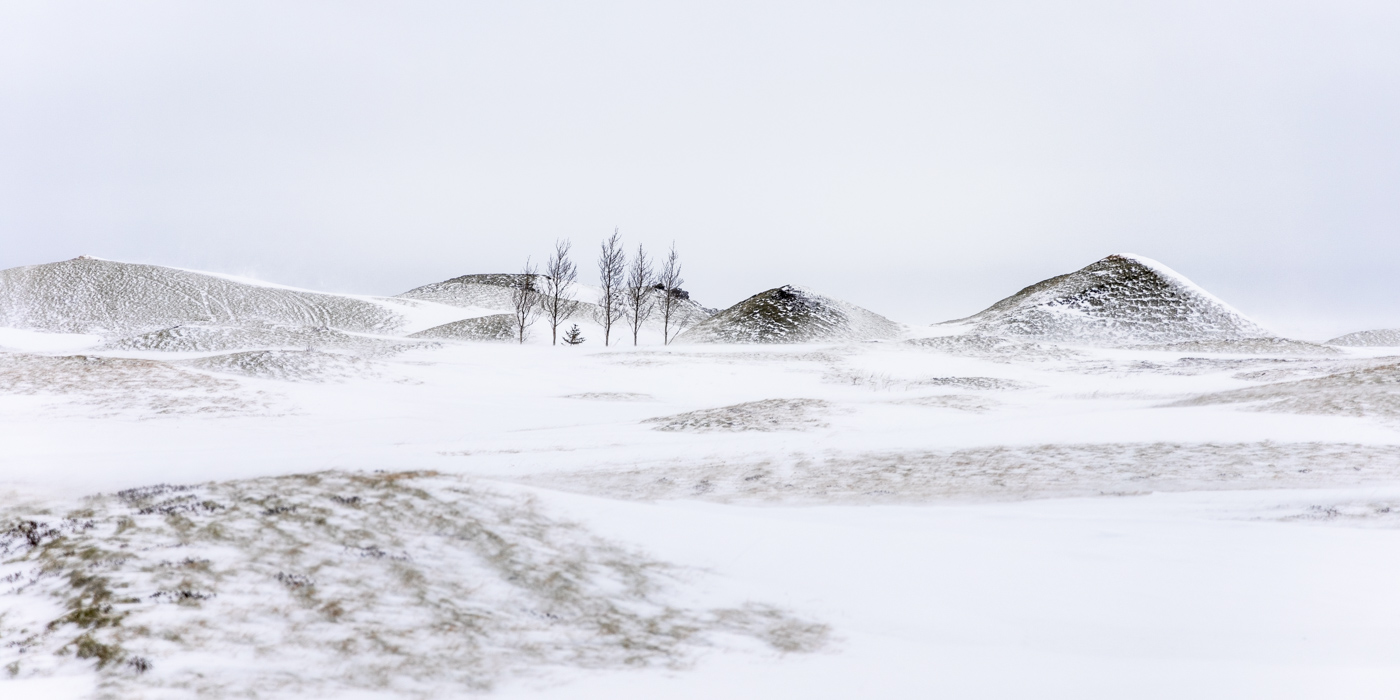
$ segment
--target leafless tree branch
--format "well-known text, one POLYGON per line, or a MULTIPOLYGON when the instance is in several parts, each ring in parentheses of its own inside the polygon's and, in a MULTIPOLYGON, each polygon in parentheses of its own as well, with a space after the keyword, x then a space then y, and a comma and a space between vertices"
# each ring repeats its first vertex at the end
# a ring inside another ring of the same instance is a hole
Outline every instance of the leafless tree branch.
POLYGON ((654 309, 656 299, 655 295, 653 270, 651 261, 647 256, 643 246, 639 244, 636 255, 628 272, 624 292, 624 304, 628 323, 631 327, 635 346, 638 342, 639 329, 649 317, 654 309))
POLYGON ((521 273, 514 276, 511 282, 511 297, 518 342, 523 344, 529 327, 534 323, 540 312, 539 292, 536 286, 538 275, 538 268, 527 259, 521 273))
POLYGON ((657 278, 657 283, 661 293, 660 307, 663 323, 663 343, 668 345, 672 337, 669 330, 676 318, 679 298, 677 293, 684 282, 681 276, 681 267, 674 241, 668 255, 657 278))
POLYGON ((572 298, 572 291, 577 279, 577 270, 575 265, 570 259, 571 243, 566 239, 556 241, 555 251, 547 262, 540 300, 544 315, 548 318, 551 330, 552 343, 557 345, 560 325, 577 312, 580 303, 572 298))
POLYGON ((617 229, 602 245, 598 261, 600 291, 597 315, 597 320, 603 327, 605 335, 605 346, 610 344, 612 326, 623 317, 623 290, 626 267, 625 255, 617 229))

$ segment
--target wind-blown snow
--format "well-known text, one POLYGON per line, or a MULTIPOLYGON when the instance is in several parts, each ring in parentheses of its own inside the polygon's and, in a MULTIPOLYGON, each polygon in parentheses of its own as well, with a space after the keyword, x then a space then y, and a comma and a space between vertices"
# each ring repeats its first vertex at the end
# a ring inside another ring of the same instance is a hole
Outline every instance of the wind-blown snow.
POLYGON ((782 651, 811 650, 824 644, 827 629, 758 604, 706 611, 676 607, 669 593, 682 582, 673 568, 590 535, 576 524, 550 519, 528 496, 487 490, 463 480, 429 473, 350 474, 332 472, 185 486, 156 485, 92 498, 62 517, 11 511, 0 541, 12 593, 37 603, 0 618, 0 636, 8 639, 0 660, 12 675, 94 666, 106 672, 103 693, 129 697, 159 688, 202 697, 301 696, 386 688, 421 697, 488 689, 498 678, 556 665, 600 668, 683 663, 717 633, 751 635, 782 651), (60 611, 39 603, 60 601, 60 611), (217 664, 206 655, 218 648, 217 664))
MULTIPOLYGON (((244 315, 91 335, 0 329, 0 637, 0 698, 367 697, 650 698, 1237 698, 1390 697, 1400 681, 1400 604, 1393 592, 1400 541, 1400 359, 1376 348, 1325 347, 1266 335, 1199 290, 1145 260, 1124 257, 1032 288, 979 319, 895 342, 862 341, 920 335, 866 311, 798 289, 754 297, 750 317, 730 310, 696 328, 712 343, 663 346, 655 328, 605 348, 597 324, 576 318, 589 342, 555 348, 541 323, 525 343, 460 342, 500 313, 427 299, 327 296, 390 310, 404 325, 367 331, 244 315)), ((118 284, 72 314, 96 319, 108 306, 142 319, 118 284)))
POLYGON ((348 333, 325 327, 295 326, 278 326, 255 322, 236 326, 182 325, 141 334, 116 338, 105 343, 102 348, 115 351, 216 352, 235 350, 278 349, 337 349, 369 355, 386 354, 421 345, 415 342, 383 337, 348 333))

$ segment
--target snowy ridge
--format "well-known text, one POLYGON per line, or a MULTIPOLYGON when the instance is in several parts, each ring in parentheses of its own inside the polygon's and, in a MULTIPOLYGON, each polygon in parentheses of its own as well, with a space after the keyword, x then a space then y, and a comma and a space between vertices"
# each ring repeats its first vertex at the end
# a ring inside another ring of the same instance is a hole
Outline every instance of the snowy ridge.
POLYGON ((964 325, 968 333, 1054 342, 1064 342, 1094 345, 1133 345, 1175 343, 1195 341, 1230 341, 1275 337, 1272 333, 1163 264, 1137 255, 1111 255, 1082 269, 1037 283, 970 317, 946 323, 964 325))
POLYGON ((0 326, 45 330, 54 332, 126 334, 147 332, 184 324, 232 325, 255 322, 292 326, 325 327, 354 332, 389 333, 405 325, 407 319, 384 304, 346 296, 292 290, 166 267, 81 258, 55 263, 0 270, 0 326))
POLYGON ((1147 257, 1131 253, 1118 253, 1117 257, 1123 258, 1148 268, 1171 283, 1195 295, 1203 298, 1243 318, 1243 314, 1221 299, 1178 272, 1162 263, 1147 257))
POLYGON ((760 293, 712 316, 677 336, 677 342, 704 343, 792 343, 888 339, 896 337, 902 329, 898 324, 868 310, 842 301, 825 297, 805 288, 788 285, 760 293))

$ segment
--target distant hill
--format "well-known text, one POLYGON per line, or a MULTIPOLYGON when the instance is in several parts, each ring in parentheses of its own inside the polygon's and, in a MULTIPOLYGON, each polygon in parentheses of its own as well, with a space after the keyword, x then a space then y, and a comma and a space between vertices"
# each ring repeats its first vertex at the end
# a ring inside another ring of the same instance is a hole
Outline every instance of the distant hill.
POLYGON ((1370 346, 1377 347, 1400 347, 1400 329, 1384 329, 1357 332, 1344 335, 1326 342, 1327 345, 1362 347, 1370 346))
POLYGON ((472 341, 509 341, 515 339, 517 331, 515 315, 509 314, 495 314, 486 316, 465 319, 427 329, 413 334, 407 337, 418 339, 438 339, 472 341))
MULTIPOLYGON (((462 307, 481 308, 502 311, 512 311, 511 286, 518 275, 503 273, 487 273, 466 275, 418 287, 398 295, 394 298, 422 300, 462 307)), ((702 306, 690 298, 688 293, 681 291, 676 297, 673 326, 687 327, 713 315, 715 311, 702 306)), ((598 289, 590 285, 576 285, 572 296, 582 304, 574 318, 591 320, 596 318, 598 309, 598 289)), ((648 326, 660 326, 659 300, 662 293, 659 288, 652 293, 658 298, 658 310, 648 322, 648 326)))
POLYGON ((508 310, 512 308, 511 299, 511 286, 518 275, 510 274, 474 274, 461 276, 415 288, 395 296, 401 298, 431 301, 461 307, 473 307, 498 310, 508 310))
POLYGON ((249 323, 330 328, 350 332, 391 333, 405 324, 406 319, 386 305, 352 297, 298 290, 172 268, 81 257, 61 262, 0 270, 0 326, 60 332, 121 334, 146 333, 184 324, 227 326, 249 323))
POLYGON ((969 333, 1040 341, 1111 345, 1165 344, 1198 341, 1232 341, 1276 337, 1272 333, 1161 263, 1135 255, 1111 255, 1079 270, 1042 281, 1000 301, 978 314, 946 323, 965 325, 969 333))
POLYGON ((849 340, 871 340, 895 338, 901 331, 899 324, 863 308, 823 296, 800 287, 782 286, 753 296, 700 322, 677 336, 676 343, 795 343, 849 340))

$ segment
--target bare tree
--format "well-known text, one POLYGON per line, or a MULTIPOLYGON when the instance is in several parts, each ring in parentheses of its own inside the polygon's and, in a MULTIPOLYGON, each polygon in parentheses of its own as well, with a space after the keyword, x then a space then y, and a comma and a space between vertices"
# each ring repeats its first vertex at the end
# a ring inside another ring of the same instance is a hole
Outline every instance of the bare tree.
POLYGON ((660 310, 663 322, 663 344, 669 344, 671 337, 669 330, 679 308, 680 288, 684 281, 681 275, 681 267, 674 241, 668 255, 657 278, 657 286, 661 293, 660 310))
POLYGON ((655 303, 654 278, 652 264, 645 252, 643 246, 639 244, 636 255, 628 272, 624 294, 624 304, 628 323, 631 327, 635 346, 638 342, 639 329, 652 313, 655 303))
POLYGON ((543 313, 548 318, 551 329, 552 343, 557 345, 560 325, 577 312, 580 303, 572 298, 572 291, 577 279, 576 265, 569 259, 572 244, 567 239, 556 241, 555 251, 547 262, 540 300, 543 313))
POLYGON ((597 316, 597 320, 603 327, 605 335, 605 346, 609 345, 612 326, 623 316, 622 302, 624 279, 626 268, 625 252, 622 247, 619 235, 615 228, 614 234, 603 242, 598 261, 598 267, 600 288, 597 316))
POLYGON ((519 343, 523 344, 529 326, 533 324, 540 312, 539 292, 536 286, 536 279, 538 275, 538 268, 527 259, 521 273, 514 275, 511 281, 511 296, 515 326, 519 343))

